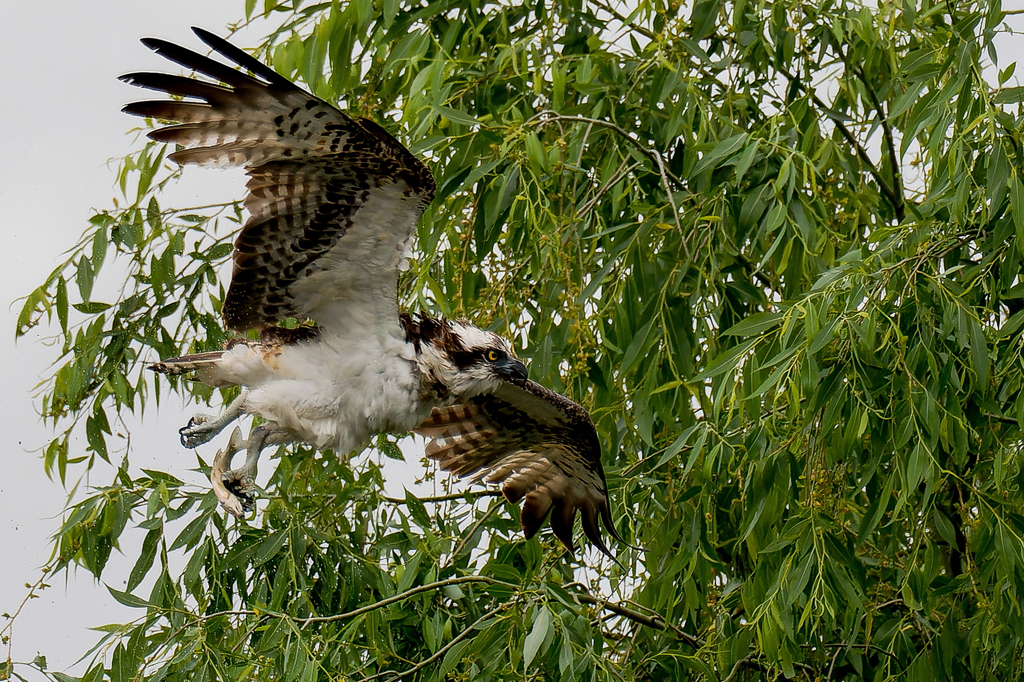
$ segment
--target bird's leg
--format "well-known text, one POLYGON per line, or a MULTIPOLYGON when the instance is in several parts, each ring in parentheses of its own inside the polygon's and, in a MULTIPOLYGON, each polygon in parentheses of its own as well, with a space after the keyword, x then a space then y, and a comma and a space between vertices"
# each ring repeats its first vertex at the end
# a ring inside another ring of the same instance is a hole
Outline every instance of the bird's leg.
POLYGON ((289 442, 295 439, 290 433, 278 428, 271 423, 266 423, 253 429, 247 442, 243 442, 240 430, 236 428, 226 449, 218 453, 211 468, 211 480, 216 495, 225 509, 238 518, 243 518, 245 514, 253 509, 256 493, 255 479, 258 459, 263 448, 289 442), (228 470, 232 457, 244 447, 247 451, 247 458, 243 465, 235 469, 228 470))
POLYGON ((233 431, 226 447, 217 452, 211 465, 211 471, 210 478, 215 495, 223 507, 238 518, 244 515, 244 505, 224 484, 224 477, 232 459, 235 454, 246 447, 246 442, 241 432, 240 428, 236 427, 233 431))
POLYGON ((209 441, 217 435, 229 424, 242 414, 242 407, 247 393, 244 389, 239 397, 230 403, 225 411, 217 417, 201 414, 197 414, 190 419, 187 425, 179 430, 180 437, 182 445, 187 448, 195 448, 209 441))

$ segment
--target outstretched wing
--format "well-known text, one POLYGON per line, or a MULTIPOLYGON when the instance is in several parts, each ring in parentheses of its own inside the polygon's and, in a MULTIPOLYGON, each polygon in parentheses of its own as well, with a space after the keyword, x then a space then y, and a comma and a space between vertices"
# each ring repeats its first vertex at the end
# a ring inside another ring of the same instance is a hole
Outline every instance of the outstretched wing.
POLYGON ((521 523, 526 537, 530 538, 538 531, 550 513, 553 532, 570 551, 574 551, 573 527, 577 512, 581 514, 583 530, 590 541, 608 556, 612 557, 601 536, 601 524, 620 542, 624 542, 615 529, 609 508, 606 482, 600 459, 600 447, 595 428, 586 410, 574 402, 532 381, 526 381, 523 385, 505 384, 494 393, 476 397, 464 404, 434 409, 429 418, 415 431, 431 439, 426 448, 426 456, 438 461, 442 468, 460 476, 501 484, 504 496, 513 503, 522 500, 521 523))
POLYGON ((250 178, 244 203, 251 215, 235 240, 233 277, 221 312, 227 327, 238 332, 266 326, 288 317, 316 320, 323 328, 384 320, 398 324, 396 289, 398 271, 405 267, 406 247, 419 217, 434 195, 435 183, 427 167, 375 122, 346 115, 302 89, 232 44, 200 28, 192 29, 212 49, 252 75, 166 41, 148 38, 141 42, 163 56, 216 81, 212 83, 182 76, 153 73, 132 73, 120 77, 124 82, 186 98, 180 101, 141 101, 124 106, 125 113, 179 122, 149 133, 151 138, 184 146, 169 157, 180 164, 244 166, 250 178))

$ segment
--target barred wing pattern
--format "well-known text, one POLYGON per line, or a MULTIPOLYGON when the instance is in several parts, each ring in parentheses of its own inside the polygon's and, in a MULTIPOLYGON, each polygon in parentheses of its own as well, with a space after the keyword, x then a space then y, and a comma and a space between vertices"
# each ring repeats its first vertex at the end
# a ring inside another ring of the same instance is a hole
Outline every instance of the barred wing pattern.
POLYGON ((374 319, 397 325, 396 275, 405 266, 406 246, 422 213, 434 196, 435 183, 427 167, 375 122, 351 117, 303 90, 235 46, 204 29, 192 29, 212 49, 253 75, 163 40, 148 38, 142 42, 161 55, 218 82, 214 84, 188 77, 147 72, 126 74, 120 78, 127 83, 185 98, 180 101, 141 101, 125 106, 126 113, 180 123, 151 132, 151 138, 184 146, 168 157, 180 164, 244 166, 250 178, 244 203, 251 215, 235 241, 233 277, 221 312, 227 328, 242 332, 276 323, 286 317, 317 320, 326 329, 353 323, 353 312, 363 324, 374 319))
POLYGON ((617 532, 610 514, 606 484, 600 458, 600 446, 594 426, 586 410, 574 402, 532 381, 527 381, 521 386, 506 383, 493 394, 479 396, 462 405, 434 408, 430 417, 415 431, 429 439, 425 453, 444 469, 462 477, 501 484, 504 496, 512 503, 522 500, 521 523, 527 540, 538 531, 549 513, 554 534, 573 552, 572 531, 577 511, 581 514, 583 528, 587 538, 605 554, 614 558, 604 543, 601 534, 602 523, 616 540, 624 542, 617 532))

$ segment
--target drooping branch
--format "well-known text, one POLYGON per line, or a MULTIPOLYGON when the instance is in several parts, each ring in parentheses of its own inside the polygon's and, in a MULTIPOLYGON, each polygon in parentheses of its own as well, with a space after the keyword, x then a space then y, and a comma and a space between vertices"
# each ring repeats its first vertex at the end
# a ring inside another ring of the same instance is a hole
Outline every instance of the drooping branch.
POLYGON ((826 103, 818 97, 816 93, 786 68, 780 66, 778 71, 810 97, 815 106, 829 119, 840 133, 854 149, 857 156, 866 167, 868 172, 878 185, 880 190, 892 206, 898 219, 901 223, 905 218, 905 202, 901 193, 897 192, 883 176, 865 149, 851 132, 837 117, 832 115, 830 109, 826 103))
POLYGON ((885 139, 891 169, 893 185, 892 190, 898 202, 894 207, 901 222, 904 218, 905 210, 903 183, 897 156, 891 124, 883 106, 868 79, 861 65, 851 65, 846 54, 838 43, 834 47, 847 69, 852 71, 862 83, 876 113, 885 139))
MULTIPOLYGON (((484 576, 471 575, 451 578, 418 586, 378 601, 347 612, 326 616, 316 616, 303 618, 264 609, 241 609, 220 611, 195 617, 195 623, 202 623, 221 616, 248 616, 267 617, 287 620, 305 627, 312 623, 332 622, 350 619, 385 607, 421 593, 437 590, 445 587, 471 583, 482 583, 500 585, 514 589, 518 587, 513 584, 484 576)), ((189 616, 196 616, 189 612, 183 612, 189 616)))
POLYGON ((625 139, 652 162, 660 177, 663 190, 672 209, 674 222, 678 231, 682 233, 682 225, 678 206, 675 200, 671 179, 679 189, 684 187, 683 182, 668 170, 660 152, 644 144, 619 126, 609 121, 576 115, 565 115, 549 110, 544 110, 536 114, 531 121, 535 119, 542 123, 555 123, 563 121, 586 123, 590 126, 602 127, 613 131, 625 139))
POLYGON ((483 623, 506 608, 508 604, 504 603, 485 613, 432 655, 426 659, 401 672, 397 672, 389 670, 364 678, 362 682, 369 682, 390 674, 389 682, 394 682, 398 680, 407 679, 409 676, 440 659, 459 642, 467 637, 483 623))
MULTIPOLYGON (((426 497, 417 497, 418 502, 429 503, 440 503, 450 501, 457 501, 472 500, 490 497, 497 497, 503 494, 500 490, 482 490, 478 491, 467 491, 443 495, 426 497)), ((381 499, 396 504, 405 504, 406 499, 386 496, 381 496, 381 499)))

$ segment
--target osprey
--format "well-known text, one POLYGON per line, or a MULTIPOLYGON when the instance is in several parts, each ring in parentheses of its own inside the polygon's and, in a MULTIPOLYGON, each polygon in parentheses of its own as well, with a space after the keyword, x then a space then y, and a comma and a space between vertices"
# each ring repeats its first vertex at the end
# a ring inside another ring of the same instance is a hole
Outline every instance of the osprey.
POLYGON ((499 484, 509 502, 522 501, 521 522, 526 538, 533 537, 549 514, 554 535, 572 551, 574 521, 579 510, 586 537, 610 557, 601 535, 601 524, 620 542, 611 517, 596 431, 587 412, 578 404, 528 379, 526 369, 505 339, 465 322, 399 312, 397 297, 398 274, 407 264, 408 246, 417 221, 435 194, 435 182, 428 168, 377 123, 346 114, 304 90, 222 38, 195 27, 200 40, 248 73, 171 43, 149 37, 141 42, 157 53, 214 81, 156 73, 130 73, 120 80, 181 99, 128 103, 125 113, 178 123, 149 133, 150 138, 183 146, 168 157, 181 165, 244 166, 249 177, 244 204, 250 215, 234 241, 232 278, 221 312, 227 329, 244 334, 258 328, 258 340, 235 338, 222 350, 162 360, 151 368, 166 374, 192 373, 209 386, 240 385, 241 393, 219 417, 196 416, 180 431, 182 444, 190 449, 207 442, 244 413, 264 419, 244 440, 238 428, 213 461, 211 481, 222 506, 239 518, 253 507, 257 458, 266 446, 299 441, 344 452, 365 448, 373 434, 417 432, 429 439, 425 454, 456 475, 499 484), (277 325, 287 317, 316 324, 288 329, 277 325), (230 470, 231 458, 243 448, 248 455, 243 466, 230 470))

